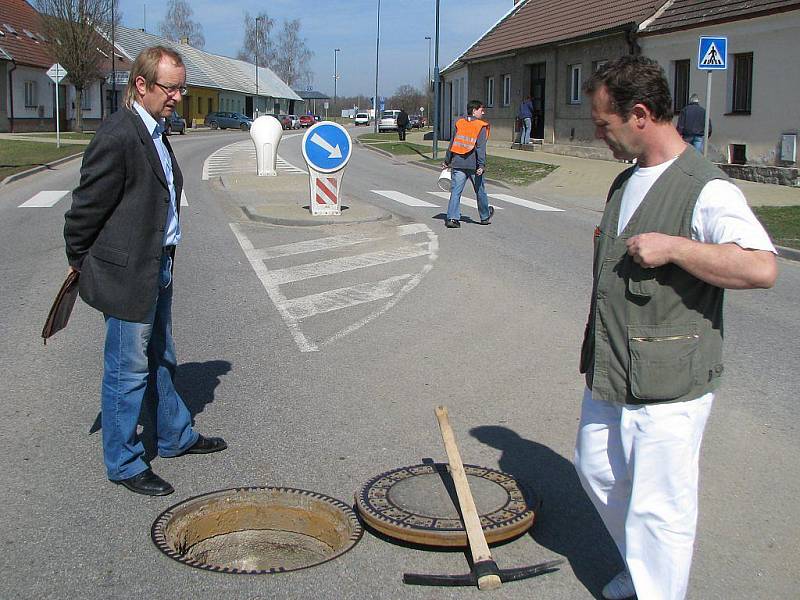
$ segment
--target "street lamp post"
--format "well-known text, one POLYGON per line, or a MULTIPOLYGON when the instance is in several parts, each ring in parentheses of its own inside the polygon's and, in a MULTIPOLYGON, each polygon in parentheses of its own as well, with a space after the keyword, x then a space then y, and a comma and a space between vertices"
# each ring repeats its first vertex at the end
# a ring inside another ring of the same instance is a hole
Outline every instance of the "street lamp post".
POLYGON ((434 160, 437 160, 440 113, 440 99, 439 54, 439 14, 440 0, 436 0, 435 11, 435 52, 434 75, 434 125, 432 145, 432 155, 434 160))
POLYGON ((338 79, 337 62, 337 56, 341 49, 335 47, 334 52, 334 111, 334 116, 335 114, 336 107, 337 101, 337 83, 338 79))
POLYGON ((378 108, 379 104, 378 89, 379 58, 380 23, 380 0, 377 0, 377 22, 376 45, 376 59, 375 82, 375 93, 373 99, 374 125, 374 132, 379 133, 379 128, 378 124, 379 120, 378 108))
MULTIPOLYGON (((112 92, 110 112, 112 113, 116 112, 116 79, 115 56, 115 6, 116 0, 111 0, 111 55, 112 77, 112 92)), ((57 91, 57 84, 56 89, 57 91)))
POLYGON ((428 40, 428 76, 426 88, 426 109, 429 120, 430 118, 430 112, 431 72, 431 36, 425 36, 425 39, 428 40))
POLYGON ((255 43, 256 47, 255 66, 255 86, 256 84, 255 106, 253 111, 255 119, 258 117, 259 107, 259 85, 258 81, 259 73, 259 54, 260 46, 259 42, 260 32, 259 23, 264 20, 262 16, 257 16, 255 19, 255 43))

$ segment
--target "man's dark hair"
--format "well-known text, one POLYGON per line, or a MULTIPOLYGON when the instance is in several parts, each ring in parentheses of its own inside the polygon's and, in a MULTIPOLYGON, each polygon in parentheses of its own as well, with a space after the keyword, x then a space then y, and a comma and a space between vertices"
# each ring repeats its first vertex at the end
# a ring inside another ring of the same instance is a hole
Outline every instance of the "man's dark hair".
POLYGON ((481 101, 477 100, 473 100, 468 103, 467 108, 467 115, 472 117, 474 111, 485 106, 481 101))
POLYGON ((627 121, 635 104, 642 104, 647 107, 656 122, 670 122, 673 117, 672 101, 668 83, 663 69, 655 60, 642 56, 627 55, 607 64, 594 73, 585 83, 583 87, 584 93, 591 96, 605 85, 612 104, 612 110, 625 121, 627 121))

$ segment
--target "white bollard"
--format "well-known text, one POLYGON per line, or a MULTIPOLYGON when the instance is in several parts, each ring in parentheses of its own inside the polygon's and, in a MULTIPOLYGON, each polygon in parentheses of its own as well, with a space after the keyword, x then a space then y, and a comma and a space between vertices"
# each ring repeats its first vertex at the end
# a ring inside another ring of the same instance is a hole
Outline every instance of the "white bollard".
POLYGON ((270 115, 262 115, 253 121, 250 130, 251 137, 255 146, 257 160, 258 176, 277 176, 277 168, 276 164, 278 147, 282 137, 283 129, 278 119, 270 115))

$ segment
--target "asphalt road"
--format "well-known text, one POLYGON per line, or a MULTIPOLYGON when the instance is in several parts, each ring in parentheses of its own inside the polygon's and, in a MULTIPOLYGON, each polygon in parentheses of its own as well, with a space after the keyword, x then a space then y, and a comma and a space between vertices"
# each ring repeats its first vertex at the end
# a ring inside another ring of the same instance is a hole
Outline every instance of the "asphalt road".
MULTIPOLYGON (((446 457, 432 409, 447 404, 464 462, 505 470, 532 487, 544 503, 532 532, 492 550, 501 568, 522 566, 561 556, 568 561, 558 573, 504 585, 493 597, 564 599, 599 597, 600 587, 622 567, 613 546, 580 489, 571 461, 583 382, 576 370, 590 288, 591 235, 600 215, 607 182, 599 182, 594 197, 490 186, 489 192, 561 209, 549 212, 494 198, 499 209, 491 226, 466 223, 457 231, 443 228, 444 199, 434 195, 436 174, 356 147, 343 184, 344 204, 370 203, 392 214, 390 220, 349 226, 289 227, 249 222, 240 206, 280 196, 307 202, 303 175, 282 174, 246 198, 202 177, 204 160, 219 148, 248 138, 239 132, 219 131, 171 138, 185 176, 184 239, 176 258, 174 325, 179 361, 177 383, 202 433, 225 436, 230 448, 222 454, 153 460, 153 468, 177 488, 173 496, 152 499, 134 495, 105 480, 98 423, 103 316, 79 302, 68 328, 43 347, 38 332, 66 269, 61 231, 69 194, 50 207, 19 207, 41 191, 68 191, 78 183, 78 160, 0 188, 0 234, 2 241, 0 312, 4 384, 0 393, 1 598, 410 598, 458 598, 478 595, 477 588, 410 588, 401 582, 403 572, 457 574, 469 570, 464 553, 429 551, 388 542, 368 532, 350 553, 318 567, 281 575, 239 576, 208 573, 181 565, 162 555, 150 541, 150 525, 164 509, 191 496, 236 486, 273 485, 311 490, 352 503, 353 493, 368 479, 388 469, 446 457), (396 192, 433 206, 408 206, 396 192), (301 186, 282 185, 294 176, 301 186)), ((706 432, 701 467, 701 514, 689 598, 795 598, 800 580, 797 509, 800 475, 797 396, 799 263, 781 260, 779 280, 774 290, 729 292, 726 307, 726 377, 706 432)), ((298 136, 284 140, 279 154, 291 164, 302 168, 298 136)), ((143 435, 150 441, 150 415, 143 415, 143 435)))

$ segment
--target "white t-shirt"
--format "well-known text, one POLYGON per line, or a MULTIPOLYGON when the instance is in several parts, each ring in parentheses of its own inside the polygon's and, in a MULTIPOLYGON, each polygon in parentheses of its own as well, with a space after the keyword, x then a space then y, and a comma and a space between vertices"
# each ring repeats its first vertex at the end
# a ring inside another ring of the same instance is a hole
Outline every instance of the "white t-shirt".
MULTIPOLYGON (((715 179, 706 184, 699 195, 694 209, 691 226, 693 240, 708 243, 735 243, 744 249, 764 250, 777 253, 766 232, 749 207, 741 190, 731 182, 721 179, 715 179)), ((622 232, 652 186, 655 182, 678 157, 653 167, 638 167, 627 181, 621 203, 617 235, 622 232)))

